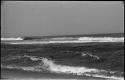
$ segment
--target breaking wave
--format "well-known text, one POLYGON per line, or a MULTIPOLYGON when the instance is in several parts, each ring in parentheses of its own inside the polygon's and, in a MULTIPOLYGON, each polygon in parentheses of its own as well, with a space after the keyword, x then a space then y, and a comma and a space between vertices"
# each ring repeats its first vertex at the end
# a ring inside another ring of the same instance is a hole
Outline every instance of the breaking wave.
POLYGON ((81 56, 89 56, 99 60, 101 58, 95 55, 93 55, 89 53, 82 53, 81 56))
POLYGON ((77 40, 81 41, 90 42, 123 42, 124 41, 124 37, 115 38, 111 37, 97 37, 99 38, 93 37, 81 37, 77 40))
POLYGON ((53 73, 58 73, 69 74, 78 75, 82 75, 96 77, 106 78, 112 80, 110 79, 117 80, 124 80, 124 78, 120 75, 116 75, 118 76, 114 75, 119 72, 111 71, 101 70, 93 68, 82 67, 78 66, 79 67, 71 66, 57 64, 52 60, 45 58, 41 57, 31 56, 23 55, 25 56, 18 56, 11 58, 7 59, 10 60, 12 60, 10 59, 15 60, 20 58, 24 58, 24 57, 29 59, 33 61, 37 61, 40 60, 39 64, 38 65, 28 66, 10 65, 12 64, 8 65, 4 66, 6 65, 1 65, 2 68, 7 68, 11 69, 16 68, 14 69, 19 69, 27 71, 34 71, 38 72, 47 71, 53 73))
POLYGON ((15 38, 1 38, 1 40, 9 41, 10 40, 23 40, 23 38, 19 37, 15 38))
MULTIPOLYGON (((72 39, 72 38, 68 40, 67 38, 65 41, 65 38, 57 38, 59 39, 55 38, 51 39, 46 41, 47 40, 39 41, 41 40, 35 41, 26 41, 24 40, 20 42, 9 42, 9 44, 45 44, 58 43, 84 43, 97 42, 124 42, 124 37, 115 38, 113 37, 97 37, 99 38, 95 37, 80 37, 75 40, 72 39)), ((22 37, 21 39, 19 38, 14 40, 22 40, 22 37)), ((13 40, 15 39, 10 39, 13 40)))

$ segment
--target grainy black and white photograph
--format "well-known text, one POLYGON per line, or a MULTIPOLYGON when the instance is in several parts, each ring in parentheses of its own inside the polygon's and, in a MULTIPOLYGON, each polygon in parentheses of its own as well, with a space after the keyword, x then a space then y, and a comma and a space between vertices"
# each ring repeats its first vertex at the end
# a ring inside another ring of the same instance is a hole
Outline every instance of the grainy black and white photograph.
POLYGON ((1 4, 1 80, 124 80, 124 1, 2 1, 1 4))

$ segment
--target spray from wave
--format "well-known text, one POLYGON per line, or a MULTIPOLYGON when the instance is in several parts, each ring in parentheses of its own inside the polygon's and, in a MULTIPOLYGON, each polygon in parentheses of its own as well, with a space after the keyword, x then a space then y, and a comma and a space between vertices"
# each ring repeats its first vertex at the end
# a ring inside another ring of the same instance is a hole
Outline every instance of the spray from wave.
POLYGON ((115 76, 113 75, 117 72, 113 71, 109 71, 96 69, 92 68, 91 70, 91 68, 83 67, 79 67, 71 66, 63 65, 55 64, 55 62, 46 58, 41 57, 31 56, 23 55, 25 56, 17 56, 17 59, 16 57, 8 59, 9 60, 13 59, 14 60, 21 58, 28 58, 33 61, 38 61, 38 60, 42 61, 37 65, 31 66, 27 66, 11 65, 12 64, 8 65, 2 65, 3 68, 8 68, 12 69, 13 68, 20 69, 28 71, 33 71, 42 72, 43 70, 46 71, 44 70, 54 73, 58 73, 69 74, 78 75, 82 75, 96 77, 106 78, 112 80, 112 79, 115 80, 124 80, 124 78, 120 76, 115 76), (110 75, 107 75, 107 73, 110 73, 110 75))

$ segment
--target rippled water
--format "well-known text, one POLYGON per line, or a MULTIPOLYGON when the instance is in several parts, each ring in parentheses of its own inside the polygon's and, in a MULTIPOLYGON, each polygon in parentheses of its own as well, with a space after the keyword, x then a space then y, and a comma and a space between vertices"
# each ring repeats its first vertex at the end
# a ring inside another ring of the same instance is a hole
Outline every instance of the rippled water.
MULTIPOLYGON (((63 42, 64 42, 64 38, 54 38, 55 43, 51 44, 50 43, 46 44, 31 44, 30 43, 35 41, 33 40, 23 40, 17 42, 17 40, 12 41, 6 41, 2 42, 1 47, 1 68, 13 69, 17 69, 25 71, 40 72, 47 72, 59 74, 79 75, 80 75, 105 78, 120 80, 123 80, 124 74, 124 46, 123 41, 119 41, 123 39, 123 38, 119 37, 121 38, 88 38, 90 39, 83 37, 85 38, 77 38, 83 41, 91 41, 91 43, 86 42, 82 43, 76 43, 70 42, 72 43, 67 42, 67 43, 62 43, 63 42), (30 44, 10 44, 11 43, 18 43, 25 42, 30 44), (106 40, 106 42, 96 42, 100 40, 102 40, 102 41, 106 40), (55 41, 61 41, 61 43, 59 43, 55 41), (118 42, 113 42, 113 40, 117 41, 118 42)), ((38 40, 41 42, 43 41, 38 40)), ((35 42, 37 42, 36 39, 35 42)))

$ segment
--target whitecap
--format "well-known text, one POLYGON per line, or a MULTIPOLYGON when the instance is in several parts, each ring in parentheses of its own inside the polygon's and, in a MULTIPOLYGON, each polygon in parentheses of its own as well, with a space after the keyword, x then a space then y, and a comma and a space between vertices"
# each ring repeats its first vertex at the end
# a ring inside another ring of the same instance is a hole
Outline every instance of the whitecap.
POLYGON ((93 55, 89 53, 82 53, 81 56, 88 56, 98 59, 99 59, 101 58, 95 55, 93 55))
POLYGON ((23 38, 19 37, 15 38, 2 38, 0 39, 4 41, 15 40, 23 40, 23 38))
MULTIPOLYGON (((41 57, 31 56, 30 56, 25 55, 21 57, 27 57, 34 61, 41 60, 41 61, 42 62, 37 65, 28 67, 20 66, 11 65, 5 66, 2 65, 2 67, 7 68, 13 69, 12 68, 20 69, 28 71, 32 71, 43 72, 41 71, 45 70, 55 73, 61 73, 68 74, 79 75, 83 75, 95 77, 106 78, 110 80, 124 80, 124 78, 120 76, 109 75, 109 76, 105 74, 109 72, 109 71, 96 69, 94 68, 89 68, 81 66, 82 67, 78 66, 77 67, 75 66, 70 66, 66 65, 54 64, 56 63, 52 60, 50 60, 46 58, 41 57)), ((112 73, 116 73, 112 71, 111 71, 112 73)))
POLYGON ((124 37, 114 38, 116 37, 82 37, 78 38, 79 41, 90 42, 124 42, 124 37))
POLYGON ((113 37, 79 37, 78 39, 74 40, 66 40, 64 39, 63 41, 63 37, 61 40, 60 38, 56 40, 57 39, 50 40, 52 39, 45 41, 27 41, 13 42, 7 42, 10 44, 49 44, 62 43, 85 43, 98 42, 124 42, 124 37, 115 38, 113 37))

